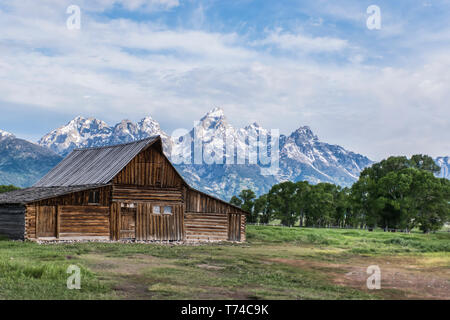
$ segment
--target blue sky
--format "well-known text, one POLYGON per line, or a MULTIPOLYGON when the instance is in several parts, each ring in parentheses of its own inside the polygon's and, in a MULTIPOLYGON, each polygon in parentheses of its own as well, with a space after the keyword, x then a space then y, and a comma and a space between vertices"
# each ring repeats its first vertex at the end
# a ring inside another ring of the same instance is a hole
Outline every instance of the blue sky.
POLYGON ((78 115, 95 117, 113 124, 124 118, 138 120, 149 114, 169 133, 178 128, 190 128, 202 115, 215 106, 222 106, 230 123, 237 127, 256 121, 267 128, 277 129, 286 134, 303 125, 309 125, 323 141, 338 144, 376 160, 395 154, 427 153, 434 156, 450 154, 450 0, 342 1, 284 1, 102 0, 34 0, 0 1, 0 128, 34 141, 78 115), (76 4, 81 10, 81 30, 67 30, 67 7, 76 4), (369 30, 366 25, 367 7, 377 5, 381 11, 381 30, 369 30))

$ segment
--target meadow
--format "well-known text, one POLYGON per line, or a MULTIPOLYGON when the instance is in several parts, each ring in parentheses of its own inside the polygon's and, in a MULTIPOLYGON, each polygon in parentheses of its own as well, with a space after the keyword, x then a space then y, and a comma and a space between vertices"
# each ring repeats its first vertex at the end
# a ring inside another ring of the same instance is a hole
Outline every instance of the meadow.
POLYGON ((183 245, 128 243, 101 243, 43 244, 4 240, 0 240, 0 299, 450 299, 450 232, 440 232, 429 234, 413 233, 407 234, 378 231, 329 229, 289 228, 263 226, 247 226, 247 243, 222 243, 198 245, 183 245), (70 290, 66 288, 67 269, 72 264, 81 268, 81 290, 70 290), (366 271, 369 265, 378 265, 381 271, 381 290, 369 290, 365 283, 369 276, 366 271))

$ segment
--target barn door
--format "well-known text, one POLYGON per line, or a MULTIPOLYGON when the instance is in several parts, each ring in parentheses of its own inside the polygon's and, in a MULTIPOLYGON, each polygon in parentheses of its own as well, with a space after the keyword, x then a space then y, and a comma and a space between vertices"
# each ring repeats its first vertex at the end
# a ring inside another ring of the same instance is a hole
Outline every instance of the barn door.
POLYGON ((40 206, 37 211, 36 222, 36 231, 37 237, 56 237, 57 225, 57 220, 56 213, 57 211, 55 206, 40 206))
POLYGON ((178 241, 183 240, 184 236, 183 229, 183 222, 184 216, 183 205, 179 203, 163 203, 150 202, 146 203, 141 203, 138 205, 137 226, 137 240, 144 240, 169 241, 178 241))
POLYGON ((137 209, 134 204, 128 204, 122 203, 121 205, 120 220, 121 218, 120 225, 120 239, 136 239, 136 215, 137 209))
POLYGON ((239 214, 238 214, 233 213, 229 214, 229 221, 228 236, 228 240, 231 241, 241 241, 241 227, 240 229, 241 223, 241 215, 239 214))

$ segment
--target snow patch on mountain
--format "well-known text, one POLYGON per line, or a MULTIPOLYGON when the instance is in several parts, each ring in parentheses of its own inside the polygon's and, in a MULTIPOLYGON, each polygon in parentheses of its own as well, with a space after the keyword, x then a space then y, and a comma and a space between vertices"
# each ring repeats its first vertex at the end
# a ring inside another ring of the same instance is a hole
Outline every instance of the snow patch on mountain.
POLYGON ((1 130, 0 131, 0 140, 7 138, 14 138, 16 137, 12 134, 8 132, 1 130))
POLYGON ((439 157, 435 159, 436 164, 440 167, 441 167, 441 170, 439 174, 437 174, 437 177, 450 179, 450 157, 448 156, 444 157, 439 157))

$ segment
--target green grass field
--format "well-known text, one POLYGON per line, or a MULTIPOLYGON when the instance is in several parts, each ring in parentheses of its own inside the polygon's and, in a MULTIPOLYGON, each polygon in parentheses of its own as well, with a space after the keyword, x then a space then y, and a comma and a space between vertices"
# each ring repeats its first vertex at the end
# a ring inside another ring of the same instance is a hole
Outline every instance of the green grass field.
POLYGON ((415 234, 386 233, 381 231, 312 229, 248 226, 247 231, 248 242, 243 244, 173 245, 106 243, 49 244, 44 245, 28 242, 0 241, 0 299, 450 299, 450 233, 445 232, 427 235, 415 234), (369 265, 378 265, 381 269, 381 290, 368 290, 366 286, 367 275, 366 270, 369 265), (65 272, 70 264, 81 267, 81 290, 68 290, 65 284, 69 275, 65 272))

